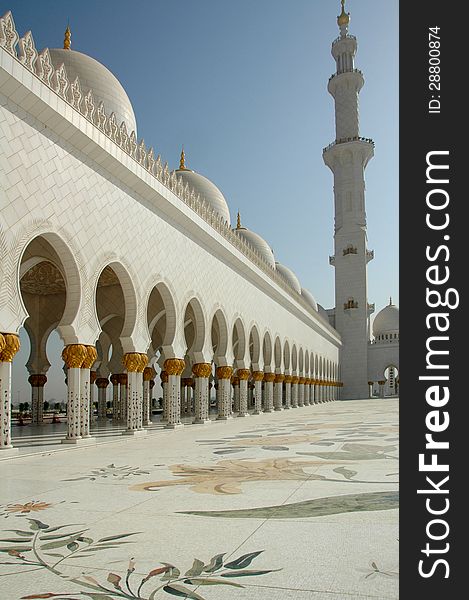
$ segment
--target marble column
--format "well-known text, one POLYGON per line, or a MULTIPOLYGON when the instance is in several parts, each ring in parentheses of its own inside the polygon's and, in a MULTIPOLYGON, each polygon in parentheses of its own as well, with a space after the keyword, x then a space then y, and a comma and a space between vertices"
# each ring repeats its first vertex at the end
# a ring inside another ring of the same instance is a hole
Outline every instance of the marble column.
POLYGON ((163 398, 163 404, 162 408, 163 410, 162 414, 161 421, 168 422, 168 375, 166 371, 162 370, 160 375, 162 388, 163 398))
POLYGON ((67 443, 76 444, 82 442, 81 431, 81 421, 82 417, 81 408, 81 368, 83 363, 87 357, 87 349, 85 345, 81 344, 72 344, 66 346, 63 350, 62 357, 67 368, 67 433, 66 438, 62 440, 62 443, 67 443))
POLYGON ((250 380, 249 382, 248 380, 248 408, 253 408, 254 402, 254 392, 255 386, 254 382, 250 380))
MULTIPOLYGON (((151 379, 149 383, 149 393, 150 419, 152 416, 152 409, 154 408, 153 397, 153 389, 155 385, 155 380, 151 379)), ((156 370, 155 372, 155 378, 156 376, 156 370)))
POLYGON ((212 366, 208 363, 197 363, 192 366, 192 371, 194 375, 195 383, 195 416, 194 423, 199 424, 204 424, 211 423, 209 416, 209 378, 212 372, 212 366))
POLYGON ((308 406, 311 404, 310 399, 310 380, 309 378, 305 378, 304 387, 304 406, 308 406))
POLYGON ((298 381, 298 406, 303 408, 304 404, 304 387, 305 379, 304 377, 300 377, 298 381))
POLYGON ((81 438, 91 440, 90 429, 90 370, 97 357, 97 352, 94 346, 86 345, 85 347, 87 353, 80 370, 80 432, 81 438))
POLYGON ((148 426, 152 424, 151 417, 151 398, 150 385, 156 374, 155 370, 151 367, 145 367, 143 374, 143 426, 148 426))
POLYGON ((0 430, 0 456, 4 456, 18 452, 18 449, 13 447, 11 440, 11 368, 13 359, 20 347, 19 335, 8 333, 0 333, 0 430))
POLYGON ((274 384, 274 407, 275 411, 279 411, 283 410, 283 383, 286 377, 282 374, 276 374, 274 384))
POLYGON ((287 410, 291 408, 291 387, 292 379, 293 379, 291 375, 285 375, 285 380, 284 378, 285 386, 285 404, 284 409, 287 410))
POLYGON ((123 354, 122 362, 127 372, 127 417, 126 421, 127 425, 126 431, 123 432, 124 435, 143 435, 147 433, 143 428, 143 372, 148 362, 147 354, 135 352, 123 354))
POLYGON ((126 373, 119 373, 119 394, 120 416, 120 421, 126 424, 127 420, 128 399, 127 394, 127 385, 128 377, 126 373))
POLYGON ((232 418, 231 386, 231 377, 233 372, 233 368, 229 366, 221 366, 216 369, 216 373, 218 382, 218 413, 217 420, 226 420, 232 418))
POLYGON ((43 423, 43 414, 44 398, 43 394, 45 385, 47 381, 47 376, 44 374, 33 374, 27 379, 31 386, 31 395, 32 417, 32 424, 36 424, 43 423))
POLYGON ((174 429, 183 427, 181 420, 181 374, 183 373, 185 366, 185 359, 175 358, 170 359, 166 359, 164 363, 164 370, 168 374, 167 391, 167 423, 166 428, 174 429))
POLYGON ((95 371, 90 371, 90 421, 93 421, 94 407, 95 389, 95 385, 94 385, 97 378, 97 372, 95 371))
POLYGON ((262 385, 264 374, 262 371, 255 371, 251 374, 254 381, 254 409, 253 414, 256 415, 262 414, 262 385))
POLYGON ((291 407, 293 408, 297 408, 298 406, 298 387, 299 377, 297 376, 293 376, 292 378, 291 395, 291 407))
POLYGON ((238 369, 236 373, 239 383, 239 408, 238 417, 242 417, 249 416, 248 407, 248 380, 250 376, 250 370, 246 369, 238 369))
POLYGON ((374 382, 372 381, 368 381, 368 386, 369 390, 368 393, 368 398, 372 398, 372 394, 374 382))
POLYGON ((275 373, 269 372, 264 373, 264 412, 268 413, 273 411, 274 407, 274 389, 275 373))
POLYGON ((232 376, 231 380, 231 384, 233 388, 233 412, 237 414, 239 413, 239 378, 236 376, 232 376))
POLYGON ((379 389, 379 398, 384 398, 384 392, 385 380, 380 380, 378 381, 379 389))
POLYGON ((119 391, 119 374, 112 374, 110 378, 113 387, 112 390, 112 413, 113 423, 117 422, 120 418, 120 414, 119 391))
POLYGON ((96 385, 98 389, 98 419, 102 419, 106 418, 107 414, 107 397, 106 390, 109 383, 109 379, 100 377, 96 379, 96 385))

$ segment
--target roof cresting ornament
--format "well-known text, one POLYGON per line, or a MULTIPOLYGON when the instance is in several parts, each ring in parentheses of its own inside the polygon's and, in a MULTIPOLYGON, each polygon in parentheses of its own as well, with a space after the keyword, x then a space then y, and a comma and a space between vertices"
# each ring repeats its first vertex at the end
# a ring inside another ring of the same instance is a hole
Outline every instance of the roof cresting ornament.
POLYGON ((65 31, 64 38, 63 48, 67 50, 70 50, 71 46, 71 31, 69 25, 67 25, 67 27, 65 31))

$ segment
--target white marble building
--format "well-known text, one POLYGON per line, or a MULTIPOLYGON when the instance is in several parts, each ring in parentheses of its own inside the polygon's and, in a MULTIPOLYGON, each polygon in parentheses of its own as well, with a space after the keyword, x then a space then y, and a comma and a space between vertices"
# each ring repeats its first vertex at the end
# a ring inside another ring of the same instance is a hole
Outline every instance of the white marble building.
MULTIPOLYGON (((232 229, 227 201, 213 182, 188 168, 182 152, 179 169, 173 171, 137 136, 135 116, 127 94, 115 76, 95 59, 71 49, 71 34, 67 27, 63 49, 36 49, 31 31, 20 37, 9 12, 0 19, 0 371, 1 413, 0 452, 11 452, 11 364, 19 347, 19 330, 24 325, 31 342, 31 355, 27 363, 32 389, 32 422, 42 421, 42 395, 49 366, 45 344, 53 329, 61 335, 68 390, 68 430, 64 443, 84 443, 90 441, 90 397, 97 396, 99 417, 106 417, 106 399, 112 386, 112 417, 126 424, 126 434, 142 434, 150 421, 151 388, 159 377, 163 388, 163 416, 168 428, 181 427, 181 409, 199 424, 209 421, 209 386, 215 385, 219 420, 339 399, 342 379, 346 382, 343 398, 369 395, 367 361, 379 344, 370 344, 366 295, 366 228, 364 224, 363 169, 349 169, 350 162, 364 166, 373 153, 370 140, 336 141, 324 155, 336 178, 336 207, 340 205, 338 193, 351 194, 353 220, 336 209, 336 294, 339 310, 325 312, 291 270, 277 261, 268 243, 239 222, 232 229), (353 270, 342 266, 341 247, 348 242, 361 253, 353 270), (346 295, 359 302, 358 310, 341 310, 346 295), (348 225, 338 230, 339 219, 348 225)), ((329 90, 343 98, 337 106, 338 138, 358 135, 357 92, 363 80, 340 55, 337 69, 352 69, 331 79, 329 90)), ((332 46, 354 55, 356 45, 341 25, 341 39, 332 46)), ((380 377, 378 361, 373 376, 380 377)))

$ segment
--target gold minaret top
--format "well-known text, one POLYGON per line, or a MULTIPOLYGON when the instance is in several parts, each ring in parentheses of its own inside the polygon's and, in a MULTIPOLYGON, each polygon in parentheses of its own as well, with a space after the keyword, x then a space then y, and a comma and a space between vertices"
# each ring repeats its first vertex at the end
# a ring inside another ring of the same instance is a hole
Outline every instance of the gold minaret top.
POLYGON ((186 170, 185 161, 185 156, 184 149, 182 149, 180 157, 180 161, 179 170, 186 170))
POLYGON ((339 27, 344 25, 348 25, 350 20, 350 14, 345 12, 345 0, 341 0, 341 4, 342 8, 341 14, 337 17, 337 20, 339 27))
POLYGON ((63 48, 66 49, 70 49, 71 45, 71 31, 68 25, 67 26, 64 36, 64 41, 63 48))
POLYGON ((237 217, 237 225, 236 229, 240 229, 241 227, 241 222, 240 213, 238 210, 237 217))

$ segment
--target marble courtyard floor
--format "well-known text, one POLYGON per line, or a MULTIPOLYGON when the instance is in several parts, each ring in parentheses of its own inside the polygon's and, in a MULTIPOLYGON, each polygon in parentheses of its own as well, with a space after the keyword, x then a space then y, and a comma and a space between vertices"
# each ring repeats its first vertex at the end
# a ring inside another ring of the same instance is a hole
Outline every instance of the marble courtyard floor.
POLYGON ((122 438, 99 445, 0 460, 0 599, 9 600, 49 598, 68 600, 164 599, 172 597, 213 600, 248 599, 259 600, 323 600, 398 599, 398 400, 376 399, 324 404, 171 431, 162 431, 137 439, 122 438))

